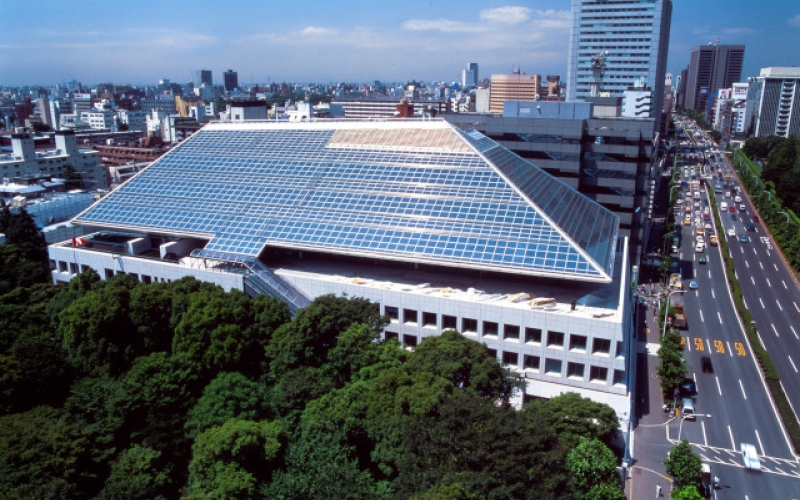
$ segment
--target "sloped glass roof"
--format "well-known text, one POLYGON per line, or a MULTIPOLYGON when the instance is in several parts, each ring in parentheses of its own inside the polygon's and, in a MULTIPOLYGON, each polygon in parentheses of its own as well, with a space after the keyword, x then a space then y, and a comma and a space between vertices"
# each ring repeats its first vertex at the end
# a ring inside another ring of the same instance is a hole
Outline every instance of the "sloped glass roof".
POLYGON ((280 247, 543 276, 603 282, 610 281, 619 220, 614 214, 477 132, 463 132, 443 121, 408 121, 370 122, 331 121, 307 123, 216 123, 208 125, 76 218, 75 224, 208 238, 206 252, 257 257, 265 246, 280 247))

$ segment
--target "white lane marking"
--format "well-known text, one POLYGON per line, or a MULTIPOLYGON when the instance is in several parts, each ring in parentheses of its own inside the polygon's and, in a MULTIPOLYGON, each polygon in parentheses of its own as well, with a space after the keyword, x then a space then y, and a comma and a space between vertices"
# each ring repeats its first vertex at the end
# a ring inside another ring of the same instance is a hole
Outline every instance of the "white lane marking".
POLYGON ((694 278, 697 278, 697 269, 695 269, 697 268, 693 269, 693 274, 694 278))
POLYGON ((723 324, 723 321, 722 321, 720 312, 718 310, 717 316, 718 314, 718 318, 720 322, 720 324, 723 324))
POLYGON ((789 289, 788 288, 784 280, 782 280, 782 283, 785 289, 789 289))
POLYGON ((711 271, 710 270, 708 271, 709 281, 711 278, 711 271))
POLYGON ((751 276, 751 282, 754 286, 755 285, 755 281, 753 276, 751 276))
POLYGON ((730 425, 726 426, 728 427, 729 435, 731 439, 731 449, 736 449, 735 441, 733 435, 732 430, 730 425))
POLYGON ((752 247, 755 255, 757 255, 757 251, 756 247, 752 247))
POLYGON ((719 395, 722 396, 722 391, 720 382, 718 376, 715 376, 715 379, 718 390, 719 395))
POLYGON ((793 333, 794 334, 796 338, 800 339, 800 338, 792 325, 790 325, 790 328, 793 333))
POLYGON ((699 311, 700 314, 701 322, 704 322, 704 318, 702 310, 699 311))
POLYGON ((690 341, 690 337, 688 335, 685 337, 685 341, 684 344, 687 351, 691 352, 692 348, 692 345, 690 341))
POLYGON ((749 268, 749 262, 747 261, 745 261, 746 267, 749 268))
POLYGON ((774 324, 772 323, 771 322, 771 326, 777 337, 779 337, 780 336, 774 324))
POLYGON ((741 253, 744 253, 744 248, 740 246, 740 249, 741 253))
POLYGON ((729 357, 733 357, 733 350, 732 350, 730 345, 730 341, 727 341, 726 343, 728 348, 727 353, 728 351, 729 357))
POLYGON ((739 379, 739 383, 742 394, 744 399, 747 400, 747 398, 745 390, 741 379, 739 379))
POLYGON ((742 298, 743 303, 745 307, 745 309, 749 309, 749 307, 748 307, 746 302, 744 298, 742 298))
POLYGON ((759 261, 759 265, 763 271, 764 267, 763 264, 760 262, 759 261))
POLYGON ((761 454, 762 456, 766 456, 764 449, 758 430, 756 429, 755 431, 756 437, 758 441, 759 445, 759 447, 761 450, 761 454))
POLYGON ((783 309, 779 301, 776 298, 776 303, 778 306, 781 312, 782 310, 783 312, 783 309))
POLYGON ((712 298, 716 299, 715 298, 715 293, 713 288, 712 287, 711 292, 712 298))
POLYGON ((780 271, 779 270, 776 264, 774 262, 773 265, 776 271, 780 271))
POLYGON ((765 278, 768 285, 768 287, 770 287, 771 289, 771 284, 769 279, 767 278, 765 278))
POLYGON ((798 369, 792 359, 791 356, 787 356, 787 357, 795 372, 798 373, 798 369))
POLYGON ((793 304, 798 313, 800 313, 800 309, 795 301, 794 303, 793 301, 793 304))
POLYGON ((701 420, 701 425, 704 442, 704 446, 708 446, 708 444, 704 420, 701 420))
POLYGON ((759 296, 759 301, 763 309, 764 307, 765 309, 765 306, 763 301, 759 296))

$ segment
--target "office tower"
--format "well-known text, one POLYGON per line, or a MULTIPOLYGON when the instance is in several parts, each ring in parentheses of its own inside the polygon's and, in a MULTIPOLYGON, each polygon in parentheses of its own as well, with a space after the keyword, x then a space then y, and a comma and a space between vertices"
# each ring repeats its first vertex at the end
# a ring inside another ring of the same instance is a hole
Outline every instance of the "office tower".
POLYGON ((692 51, 686 79, 683 88, 685 94, 684 109, 692 109, 698 112, 706 112, 708 98, 720 88, 731 88, 732 84, 740 81, 742 71, 745 49, 744 45, 721 45, 717 44, 695 47, 692 51))
POLYGON ((229 92, 234 90, 239 87, 238 78, 238 73, 232 70, 233 69, 229 69, 223 73, 224 85, 226 91, 229 92))
POLYGON ((529 101, 538 100, 541 87, 541 75, 535 74, 530 75, 521 73, 518 71, 512 74, 496 74, 491 76, 490 103, 489 113, 502 113, 505 101, 529 101))
POLYGON ((600 94, 618 98, 644 76, 647 85, 653 89, 656 124, 660 123, 661 100, 663 96, 672 9, 672 0, 618 0, 612 3, 605 0, 572 0, 573 23, 570 35, 567 82, 567 101, 585 100, 590 95, 593 84, 599 87, 600 94), (592 69, 601 54, 603 59, 601 67, 592 69))
POLYGON ((195 72, 194 84, 196 88, 204 84, 209 86, 213 85, 212 70, 203 69, 195 72))
POLYGON ((466 69, 462 69, 462 87, 473 87, 477 86, 479 80, 478 71, 478 63, 469 63, 466 69))
POLYGON ((749 86, 747 98, 747 113, 752 121, 752 134, 757 137, 779 136, 787 138, 791 136, 800 137, 800 68, 794 67, 769 67, 761 69, 759 76, 749 78, 749 86))

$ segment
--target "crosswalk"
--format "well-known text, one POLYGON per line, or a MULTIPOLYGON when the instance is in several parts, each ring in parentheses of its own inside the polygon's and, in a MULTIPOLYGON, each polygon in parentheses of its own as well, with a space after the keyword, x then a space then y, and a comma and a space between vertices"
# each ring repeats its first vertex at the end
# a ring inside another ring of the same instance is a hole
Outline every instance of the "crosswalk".
MULTIPOLYGON (((721 448, 691 443, 694 451, 700 455, 703 462, 722 464, 735 467, 744 468, 740 451, 727 448, 721 448)), ((761 461, 762 473, 775 474, 790 477, 800 478, 800 463, 795 459, 788 459, 758 455, 761 461)))

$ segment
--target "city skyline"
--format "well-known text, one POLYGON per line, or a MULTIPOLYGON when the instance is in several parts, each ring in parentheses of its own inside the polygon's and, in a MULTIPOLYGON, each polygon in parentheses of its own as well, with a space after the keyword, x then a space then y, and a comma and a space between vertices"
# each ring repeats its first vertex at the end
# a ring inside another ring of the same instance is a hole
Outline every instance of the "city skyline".
MULTIPOLYGON (((145 0, 137 4, 135 16, 115 6, 100 8, 85 0, 67 3, 36 0, 25 3, 5 3, 0 9, 6 22, 0 34, 0 85, 50 85, 72 78, 88 85, 103 82, 146 84, 165 78, 181 83, 191 81, 192 71, 206 68, 214 71, 214 84, 222 85, 222 71, 231 68, 239 73, 239 82, 351 82, 416 80, 458 82, 467 62, 479 63, 481 79, 519 69, 525 73, 554 74, 566 79, 569 32, 572 21, 571 0, 545 2, 459 2, 457 11, 450 3, 415 1, 380 6, 357 0, 345 9, 334 3, 310 2, 285 8, 252 1, 234 2, 222 16, 217 5, 202 1, 192 4, 192 9, 145 0)), ((667 71, 675 75, 687 66, 692 48, 710 43, 746 45, 743 79, 757 75, 761 67, 799 65, 800 61, 800 7, 787 0, 775 1, 777 9, 755 9, 743 0, 713 0, 697 3, 674 1, 667 71)))

